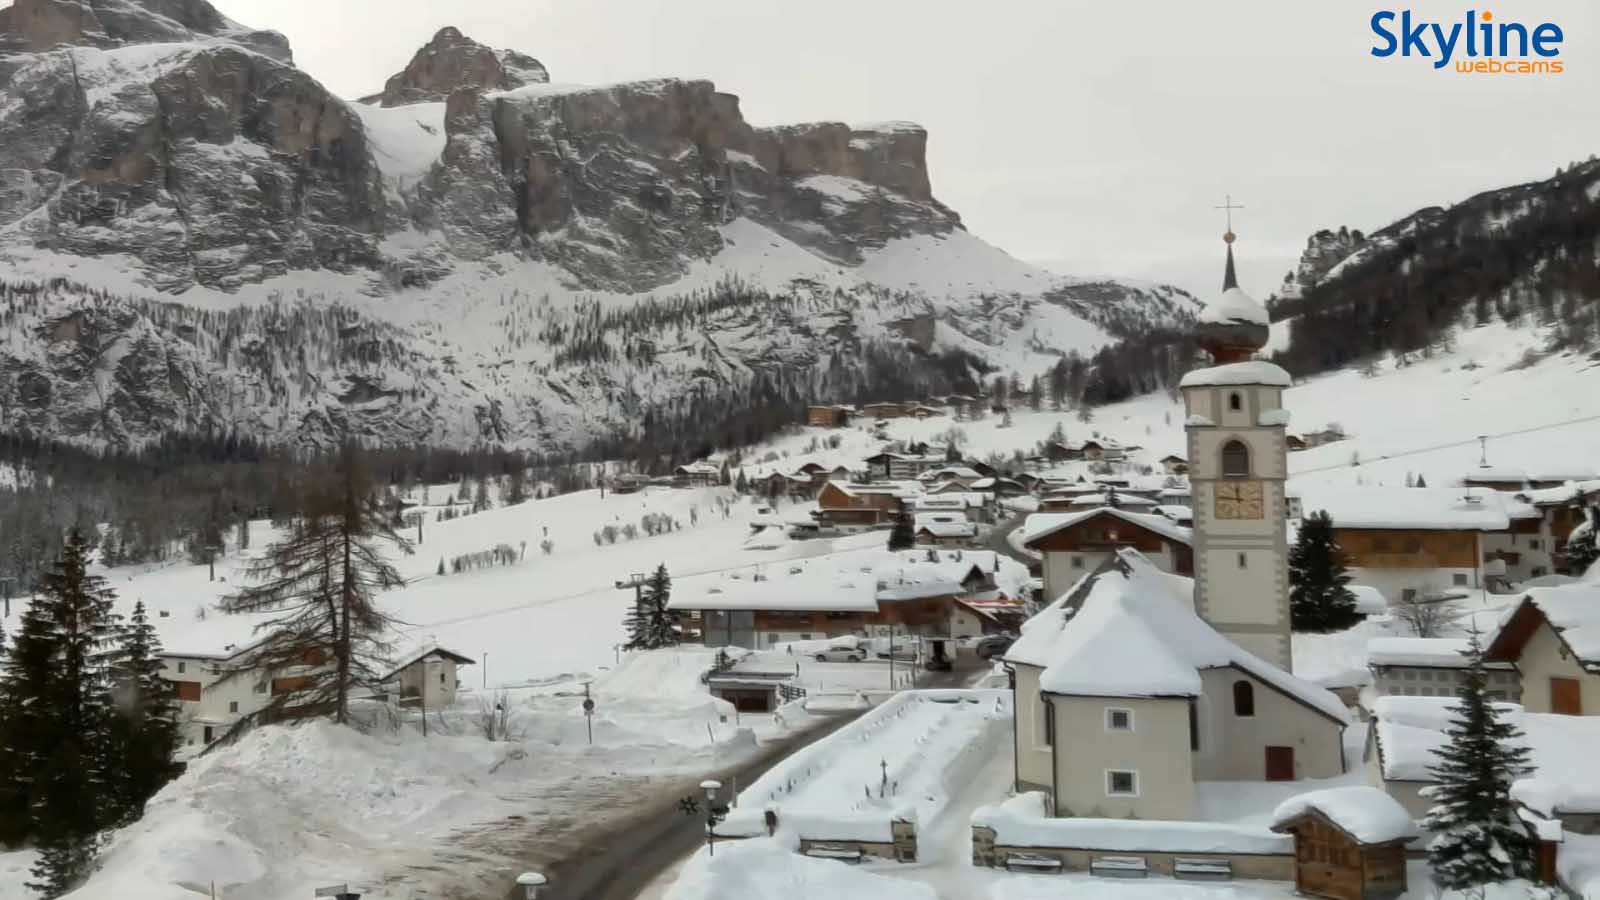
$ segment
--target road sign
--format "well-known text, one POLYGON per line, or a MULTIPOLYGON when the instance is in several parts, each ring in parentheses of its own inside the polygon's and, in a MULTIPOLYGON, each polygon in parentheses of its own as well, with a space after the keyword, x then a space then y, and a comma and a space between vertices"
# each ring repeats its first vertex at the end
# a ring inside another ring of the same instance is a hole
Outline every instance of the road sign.
POLYGON ((590 698, 586 698, 583 702, 582 706, 586 715, 592 715, 595 708, 595 702, 590 698))

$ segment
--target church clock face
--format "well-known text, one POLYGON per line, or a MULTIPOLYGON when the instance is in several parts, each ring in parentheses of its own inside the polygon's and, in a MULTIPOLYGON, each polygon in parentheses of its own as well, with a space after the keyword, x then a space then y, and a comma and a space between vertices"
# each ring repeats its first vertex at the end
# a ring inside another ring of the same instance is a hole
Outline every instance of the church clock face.
POLYGON ((1264 510, 1262 484, 1257 481, 1225 481, 1216 483, 1215 492, 1215 515, 1216 519, 1241 520, 1257 520, 1263 518, 1264 510))

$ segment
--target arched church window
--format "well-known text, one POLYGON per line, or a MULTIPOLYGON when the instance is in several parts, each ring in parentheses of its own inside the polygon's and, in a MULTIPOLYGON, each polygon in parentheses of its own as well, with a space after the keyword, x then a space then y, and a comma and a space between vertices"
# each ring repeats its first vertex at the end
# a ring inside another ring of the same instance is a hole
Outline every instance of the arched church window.
POLYGON ((1229 406, 1231 410, 1238 411, 1242 409, 1242 402, 1241 395, 1236 392, 1230 393, 1229 402, 1229 406))
POLYGON ((1243 442, 1238 440, 1232 440, 1223 445, 1221 453, 1222 473, 1223 477, 1247 477, 1250 473, 1250 457, 1249 450, 1243 442))
POLYGON ((1243 680, 1234 681, 1232 688, 1234 711, 1235 716, 1242 717, 1253 717, 1255 712, 1254 707, 1254 693, 1253 686, 1250 682, 1243 680))

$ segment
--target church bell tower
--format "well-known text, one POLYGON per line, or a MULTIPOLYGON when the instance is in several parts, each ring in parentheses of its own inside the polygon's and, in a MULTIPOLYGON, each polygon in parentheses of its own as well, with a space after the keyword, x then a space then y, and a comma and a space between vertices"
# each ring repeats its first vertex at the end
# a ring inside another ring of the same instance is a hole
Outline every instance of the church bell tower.
POLYGON ((1265 308, 1238 287, 1233 252, 1234 234, 1229 225, 1223 290, 1200 314, 1197 337, 1213 365, 1188 372, 1180 385, 1187 413, 1186 432, 1193 504, 1196 612, 1219 632, 1249 652, 1291 672, 1290 613, 1288 599, 1288 550, 1285 529, 1287 461, 1286 428, 1289 419, 1281 398, 1291 379, 1281 367, 1253 357, 1268 342, 1269 322, 1265 308))

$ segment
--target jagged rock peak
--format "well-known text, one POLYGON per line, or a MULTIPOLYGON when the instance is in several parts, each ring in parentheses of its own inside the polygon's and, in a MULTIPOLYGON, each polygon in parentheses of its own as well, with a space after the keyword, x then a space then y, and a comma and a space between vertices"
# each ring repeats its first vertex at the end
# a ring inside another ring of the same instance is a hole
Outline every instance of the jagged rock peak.
POLYGON ((383 93, 362 99, 366 103, 379 102, 386 108, 425 102, 443 102, 457 89, 507 90, 550 81, 548 71, 537 59, 514 51, 493 49, 468 38, 455 28, 446 26, 417 52, 406 68, 389 79, 383 93))
POLYGON ((106 49, 138 44, 189 42, 217 39, 228 41, 292 65, 292 55, 287 39, 280 32, 252 30, 228 19, 206 0, 16 0, 14 5, 0 10, 0 52, 42 52, 62 45, 95 47, 106 49))

